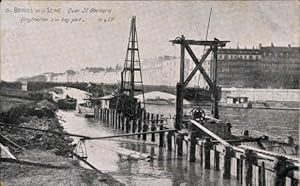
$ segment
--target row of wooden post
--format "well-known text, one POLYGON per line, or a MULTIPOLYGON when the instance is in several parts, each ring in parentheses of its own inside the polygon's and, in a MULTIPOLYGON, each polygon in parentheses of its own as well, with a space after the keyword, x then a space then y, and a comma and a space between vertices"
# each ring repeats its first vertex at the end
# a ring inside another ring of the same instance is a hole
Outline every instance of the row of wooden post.
POLYGON ((266 164, 269 160, 264 159, 260 159, 256 153, 250 150, 246 150, 246 153, 237 152, 230 147, 226 147, 221 145, 215 144, 208 138, 201 142, 197 140, 196 135, 192 132, 188 141, 186 141, 183 135, 179 133, 176 134, 177 152, 177 156, 182 156, 185 152, 189 157, 189 162, 195 162, 197 156, 202 166, 206 169, 213 169, 217 171, 221 171, 222 169, 224 179, 229 179, 235 177, 241 185, 252 186, 256 185, 261 186, 298 186, 299 182, 299 178, 294 177, 295 174, 292 172, 286 175, 281 174, 282 170, 275 170, 274 167, 276 164, 276 162, 268 163, 268 167, 266 164), (186 148, 183 147, 185 143, 183 142, 187 142, 186 148))
MULTIPOLYGON (((277 180, 284 179, 280 173, 272 168, 267 168, 265 162, 258 159, 256 154, 252 151, 248 151, 245 154, 236 152, 230 147, 225 147, 221 145, 215 144, 208 138, 201 142, 197 138, 196 134, 192 132, 190 136, 190 140, 186 141, 183 134, 173 131, 159 133, 158 143, 160 148, 166 146, 168 151, 176 151, 178 157, 187 154, 190 162, 195 162, 198 157, 202 166, 206 169, 214 169, 217 171, 223 171, 223 179, 230 179, 234 175, 240 184, 250 186, 254 185, 263 186, 273 185, 278 186, 286 186, 286 181, 281 182, 277 180), (266 171, 272 171, 275 175, 274 179, 267 175, 266 171), (253 174, 258 175, 257 179, 255 179, 253 174), (185 143, 187 148, 183 148, 185 143), (198 151, 198 156, 196 155, 198 151), (221 160, 223 160, 221 164, 221 160)), ((136 133, 160 130, 164 130, 163 119, 162 121, 163 115, 142 112, 141 119, 137 119, 134 123, 131 121, 121 113, 119 113, 115 110, 105 109, 100 109, 95 111, 95 116, 102 121, 107 127, 111 127, 115 130, 120 130, 126 133, 136 133)), ((147 134, 137 135, 137 138, 144 140, 150 139, 153 142, 157 142, 156 135, 152 133, 148 138, 147 134)), ((299 180, 289 174, 290 184, 292 186, 298 185, 299 180)))
MULTIPOLYGON (((126 118, 123 113, 118 113, 117 110, 107 109, 103 109, 99 108, 101 109, 95 109, 95 117, 104 123, 104 125, 113 129, 116 130, 124 131, 126 133, 136 133, 154 131, 160 130, 164 130, 165 128, 163 124, 163 115, 150 113, 146 112, 142 112, 140 117, 134 121, 130 120, 127 116, 126 118)), ((150 140, 153 142, 158 142, 159 146, 161 147, 165 146, 165 139, 167 136, 167 139, 168 149, 172 150, 172 132, 160 132, 159 134, 159 138, 157 141, 156 136, 154 133, 148 135, 150 135, 150 140), (165 135, 165 133, 169 134, 165 135)), ((140 135, 136 135, 138 139, 142 138, 142 140, 147 140, 147 135, 148 134, 144 134, 140 135)))
MULTIPOLYGON (((206 169, 213 169, 217 171, 222 170, 224 179, 230 179, 233 175, 241 185, 252 186, 256 185, 261 186, 289 186, 298 186, 299 182, 299 178, 295 178, 293 172, 288 173, 290 174, 283 175, 282 170, 275 170, 276 162, 268 163, 268 167, 266 164, 269 160, 259 158, 259 157, 255 152, 250 150, 246 150, 246 153, 237 152, 230 147, 225 147, 221 145, 211 143, 210 137, 201 142, 200 143, 192 133, 186 149, 188 153, 190 162, 196 162, 196 154, 198 151, 198 157, 202 166, 206 169), (223 160, 222 165, 220 160, 223 160)), ((177 137, 177 142, 179 138, 180 144, 177 153, 178 155, 182 155, 182 146, 184 139, 183 137, 177 137)), ((281 164, 278 166, 284 169, 281 164)))

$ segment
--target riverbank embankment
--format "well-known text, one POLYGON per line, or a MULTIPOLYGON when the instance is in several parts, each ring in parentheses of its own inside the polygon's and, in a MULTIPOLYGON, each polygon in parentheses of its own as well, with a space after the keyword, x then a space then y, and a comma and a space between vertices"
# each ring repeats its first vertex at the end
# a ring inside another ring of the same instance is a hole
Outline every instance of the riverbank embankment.
POLYGON ((70 137, 63 133, 64 129, 59 118, 56 114, 57 108, 51 103, 45 100, 39 101, 8 97, 1 95, 1 105, 0 122, 22 127, 27 127, 58 132, 63 134, 58 134, 22 129, 14 127, 0 126, 0 143, 9 147, 10 152, 16 157, 16 160, 1 157, 0 162, 0 183, 6 186, 11 185, 123 185, 115 180, 112 176, 93 170, 86 169, 80 166, 78 160, 72 159, 69 152, 75 148, 73 141, 70 137))

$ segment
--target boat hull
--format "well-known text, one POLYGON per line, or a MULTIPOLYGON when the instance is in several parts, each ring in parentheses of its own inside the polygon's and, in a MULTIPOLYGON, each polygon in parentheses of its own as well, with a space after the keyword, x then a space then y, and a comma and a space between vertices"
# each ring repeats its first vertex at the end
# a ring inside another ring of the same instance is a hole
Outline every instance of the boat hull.
POLYGON ((61 99, 56 102, 58 103, 56 103, 59 109, 68 110, 75 110, 76 108, 77 100, 73 98, 69 98, 67 99, 61 99))
POLYGON ((77 109, 78 107, 78 113, 84 115, 84 117, 93 117, 94 115, 94 108, 90 107, 87 107, 86 104, 82 103, 84 104, 78 104, 77 109))

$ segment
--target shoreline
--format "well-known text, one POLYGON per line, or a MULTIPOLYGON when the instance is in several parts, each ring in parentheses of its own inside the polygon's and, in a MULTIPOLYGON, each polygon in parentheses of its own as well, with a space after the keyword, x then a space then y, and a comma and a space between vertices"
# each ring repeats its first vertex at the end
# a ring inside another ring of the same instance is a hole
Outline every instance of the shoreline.
MULTIPOLYGON (((95 170, 85 168, 81 166, 78 159, 73 160, 68 152, 74 149, 73 141, 69 136, 63 135, 59 135, 42 132, 31 131, 22 129, 10 128, 1 126, 1 134, 19 146, 19 148, 2 139, 1 140, 2 144, 9 147, 9 149, 17 159, 16 161, 8 160, 4 158, 0 160, 0 183, 6 186, 11 185, 125 185, 114 179, 110 174, 101 173, 95 170)), ((1 106, 4 102, 10 105, 5 105, 7 108, 0 110, 1 122, 13 124, 25 127, 30 127, 39 129, 43 129, 60 132, 65 131, 59 120, 56 113, 57 109, 54 105, 44 100, 29 102, 26 100, 18 99, 17 102, 13 102, 14 98, 1 96, 1 106)))

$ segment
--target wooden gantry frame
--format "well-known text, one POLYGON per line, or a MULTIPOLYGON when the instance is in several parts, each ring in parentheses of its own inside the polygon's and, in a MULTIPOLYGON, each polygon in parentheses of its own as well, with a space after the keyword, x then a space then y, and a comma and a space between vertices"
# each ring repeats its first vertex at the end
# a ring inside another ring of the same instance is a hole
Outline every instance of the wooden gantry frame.
POLYGON ((176 87, 177 92, 176 101, 176 120, 175 127, 178 131, 182 123, 183 113, 183 91, 194 76, 198 70, 199 70, 202 75, 209 86, 211 94, 212 101, 213 101, 211 110, 214 117, 218 119, 219 117, 218 102, 220 89, 217 84, 217 55, 218 47, 225 47, 228 41, 221 41, 215 38, 215 39, 211 41, 191 40, 186 40, 184 36, 182 36, 170 41, 174 44, 181 44, 180 69, 180 80, 176 87), (195 67, 187 77, 185 80, 184 73, 184 68, 185 50, 186 50, 196 65, 195 67), (199 61, 198 59, 193 51, 190 46, 195 45, 207 46, 209 47, 199 61), (205 61, 211 52, 213 53, 213 59, 211 63, 211 72, 210 77, 202 66, 205 61))

